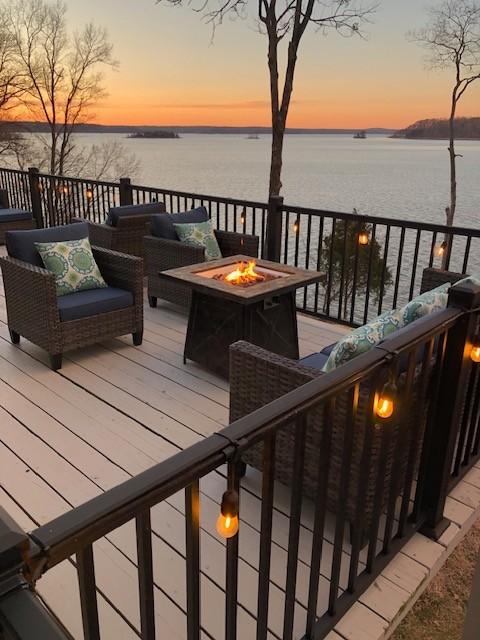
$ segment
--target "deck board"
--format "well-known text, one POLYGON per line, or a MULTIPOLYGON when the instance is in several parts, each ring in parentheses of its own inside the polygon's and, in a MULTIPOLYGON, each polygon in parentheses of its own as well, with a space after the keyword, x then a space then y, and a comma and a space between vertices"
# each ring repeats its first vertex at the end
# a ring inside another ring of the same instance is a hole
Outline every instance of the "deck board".
MULTIPOLYGON (((105 491, 228 424, 228 383, 193 363, 183 364, 183 347, 187 317, 169 304, 154 310, 146 307, 144 344, 134 349, 128 336, 67 354, 61 372, 51 372, 45 352, 23 339, 19 348, 10 344, 2 287, 0 294, 0 429, 1 503, 27 531, 105 491)), ((139 624, 134 527, 128 523, 94 545, 100 610, 107 638, 136 637, 139 624)), ((173 638, 185 638, 184 497, 179 493, 152 509, 157 624, 173 638)), ((214 640, 223 638, 225 563, 224 544, 215 534, 214 525, 225 484, 225 469, 220 469, 201 480, 202 534, 202 622, 204 637, 214 640)), ((260 496, 259 477, 254 473, 248 477, 242 500, 242 535, 240 539, 239 584, 239 638, 254 637, 257 597, 260 496)), ((39 582, 39 594, 75 637, 82 636, 74 561, 63 563, 39 582)), ((284 497, 274 514, 269 628, 271 638, 281 638, 288 538, 288 506, 284 497)), ((308 592, 308 567, 311 543, 311 518, 303 516, 295 627, 295 638, 303 634, 308 592)), ((345 328, 300 317, 299 326, 301 354, 321 349, 345 332, 345 328)), ((326 560, 319 589, 319 609, 327 599, 329 566, 326 560)))

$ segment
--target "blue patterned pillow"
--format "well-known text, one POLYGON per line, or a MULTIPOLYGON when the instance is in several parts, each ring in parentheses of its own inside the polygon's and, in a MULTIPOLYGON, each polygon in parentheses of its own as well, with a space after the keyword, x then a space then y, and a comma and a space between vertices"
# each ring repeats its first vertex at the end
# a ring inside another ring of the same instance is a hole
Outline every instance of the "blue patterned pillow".
POLYGON ((214 260, 222 257, 221 251, 212 226, 211 219, 204 222, 192 223, 174 223, 175 231, 181 241, 194 246, 205 248, 205 260, 214 260))
POLYGON ((414 321, 433 312, 446 308, 448 301, 448 291, 452 285, 448 282, 436 288, 422 294, 413 299, 401 309, 403 316, 403 322, 405 326, 414 321))
POLYGON ((391 310, 382 314, 368 323, 356 329, 345 336, 336 344, 322 370, 328 372, 333 370, 357 356, 368 351, 392 333, 404 326, 402 314, 401 310, 391 310))

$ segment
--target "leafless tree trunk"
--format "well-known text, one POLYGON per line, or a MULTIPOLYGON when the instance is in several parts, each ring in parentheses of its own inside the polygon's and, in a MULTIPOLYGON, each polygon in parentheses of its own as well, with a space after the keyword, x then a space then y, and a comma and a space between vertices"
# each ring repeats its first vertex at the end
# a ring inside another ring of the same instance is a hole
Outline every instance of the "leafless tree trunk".
MULTIPOLYGON (((257 17, 268 40, 268 65, 270 89, 272 138, 269 190, 269 196, 279 196, 282 186, 281 178, 282 172, 284 138, 292 93, 299 48, 304 32, 309 25, 313 25, 323 32, 332 29, 346 35, 360 34, 359 24, 366 21, 376 8, 375 4, 363 4, 363 0, 286 0, 282 5, 276 0, 258 0, 257 9, 257 17), (279 72, 279 44, 288 37, 286 68, 282 83, 279 72)), ((211 0, 199 0, 199 6, 191 6, 194 10, 201 13, 215 28, 227 14, 243 17, 248 13, 247 0, 224 0, 218 7, 210 7, 211 0)), ((162 0, 174 5, 182 5, 184 0, 162 0)))
MULTIPOLYGON (((427 27, 410 33, 409 37, 426 48, 429 53, 429 63, 432 68, 445 69, 453 67, 455 78, 451 96, 449 121, 449 137, 450 201, 445 210, 446 226, 453 226, 457 205, 457 158, 461 156, 455 151, 455 120, 459 102, 470 85, 480 78, 480 3, 476 0, 444 0, 440 5, 432 7, 429 11, 430 19, 427 27)), ((452 237, 446 233, 442 247, 442 265, 444 269, 448 264, 452 237)))

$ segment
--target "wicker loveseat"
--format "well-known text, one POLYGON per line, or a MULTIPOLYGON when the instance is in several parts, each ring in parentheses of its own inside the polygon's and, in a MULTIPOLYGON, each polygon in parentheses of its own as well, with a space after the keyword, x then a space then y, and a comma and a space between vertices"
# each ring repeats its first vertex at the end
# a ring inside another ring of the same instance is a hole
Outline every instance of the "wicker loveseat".
POLYGON ((62 362, 62 355, 65 351, 82 347, 114 337, 132 333, 134 345, 141 344, 143 332, 143 275, 141 259, 92 246, 95 260, 108 287, 77 292, 57 297, 54 274, 43 268, 40 256, 34 246, 34 242, 55 242, 65 240, 77 240, 88 236, 88 226, 85 222, 47 229, 8 232, 6 238, 8 257, 0 257, 0 264, 3 275, 9 331, 13 343, 18 344, 22 336, 49 352, 52 370, 60 369, 62 362))
MULTIPOLYGON (((160 272, 175 268, 205 262, 205 256, 204 249, 180 242, 174 230, 173 223, 203 222, 208 220, 208 213, 203 206, 188 212, 176 214, 160 214, 152 217, 151 226, 151 234, 144 239, 145 249, 146 271, 148 279, 148 298, 151 307, 156 307, 158 297, 178 305, 189 307, 191 299, 191 292, 189 288, 171 283, 158 277, 160 272)), ((223 257, 241 254, 254 257, 258 257, 259 237, 251 235, 215 230, 215 234, 223 257)))
POLYGON ((5 244, 5 233, 10 230, 25 229, 32 229, 36 227, 36 224, 30 211, 10 207, 8 192, 4 189, 0 189, 0 245, 5 244))
POLYGON ((148 232, 152 215, 166 211, 163 201, 145 204, 121 206, 110 209, 106 222, 101 224, 88 221, 89 227, 89 235, 92 245, 144 258, 144 237, 148 232))
MULTIPOLYGON (((238 342, 230 347, 230 422, 235 421, 324 373, 320 369, 326 360, 328 354, 316 354, 318 368, 305 364, 315 362, 312 355, 302 361, 294 361, 274 354, 246 342, 238 342)), ((352 523, 355 519, 359 501, 359 486, 363 461, 362 456, 366 431, 366 413, 372 391, 364 383, 360 388, 357 416, 353 432, 353 450, 349 478, 349 490, 346 507, 347 519, 352 523)), ((332 443, 327 497, 329 511, 337 510, 342 471, 347 403, 347 395, 341 395, 336 402, 335 414, 332 418, 332 443)), ((319 453, 323 428, 324 413, 320 409, 311 414, 305 445, 303 493, 313 499, 317 490, 319 453)), ((293 426, 277 432, 275 472, 276 479, 289 486, 292 482, 294 442, 293 426)), ((381 446, 381 430, 375 430, 372 436, 371 451, 366 483, 366 496, 363 506, 365 529, 371 522, 378 475, 381 446)), ((405 444, 398 457, 398 447, 402 446, 399 432, 396 428, 390 443, 385 470, 385 486, 389 485, 388 479, 392 471, 394 460, 398 460, 403 474, 407 465, 408 450, 405 444)), ((465 275, 431 269, 426 269, 423 276, 422 293, 445 282, 455 283, 465 275)), ((263 457, 261 446, 255 446, 243 454, 242 462, 258 469, 262 469, 263 457)), ((413 404, 418 399, 417 382, 421 377, 422 363, 421 357, 417 362, 413 386, 413 404)), ((405 382, 405 362, 396 383, 400 394, 405 382)), ((425 424, 420 424, 418 429, 412 429, 417 435, 419 446, 423 438, 425 424)), ((411 411, 410 420, 416 420, 415 411, 411 411)), ((388 495, 383 495, 384 503, 388 500, 388 495)), ((421 445, 416 450, 421 452, 421 445)))

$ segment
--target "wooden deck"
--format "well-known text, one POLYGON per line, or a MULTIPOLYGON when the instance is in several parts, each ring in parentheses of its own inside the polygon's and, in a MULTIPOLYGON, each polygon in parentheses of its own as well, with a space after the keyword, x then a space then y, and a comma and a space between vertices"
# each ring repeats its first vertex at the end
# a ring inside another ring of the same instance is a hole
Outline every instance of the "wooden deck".
MULTIPOLYGON (((172 306, 145 310, 145 333, 143 345, 134 349, 129 336, 68 354, 58 374, 48 369, 46 353, 23 339, 19 348, 10 344, 2 286, 0 301, 0 503, 27 531, 88 500, 228 424, 228 384, 191 362, 183 366, 182 357, 187 318, 172 306)), ((153 510, 157 624, 167 638, 185 640, 184 496, 177 495, 153 510)), ((102 623, 108 630, 104 638, 135 638, 139 623, 134 530, 129 524, 94 545, 102 623)), ((218 471, 202 481, 202 621, 205 638, 223 639, 224 573, 223 543, 213 531, 226 478, 218 471)), ((253 472, 248 476, 242 498, 242 527, 239 581, 239 638, 254 638, 260 507, 258 480, 253 472)), ((74 637, 81 637, 81 622, 74 562, 60 564, 38 582, 38 591, 74 637)), ((287 496, 279 495, 275 514, 271 603, 271 637, 281 637, 283 591, 285 580, 288 531, 287 496)), ((304 317, 299 322, 301 354, 307 354, 337 340, 347 329, 304 317)), ((307 595, 307 572, 308 554, 304 551, 300 570, 299 609, 296 626, 300 638, 307 595)), ((311 530, 307 522, 301 534, 307 541, 311 530)))
MULTIPOLYGON (((45 353, 23 339, 19 348, 9 343, 3 289, 0 285, 0 504, 28 531, 159 462, 225 426, 228 420, 228 384, 195 364, 182 362, 186 317, 172 306, 163 305, 154 310, 145 307, 145 333, 143 346, 134 349, 128 336, 68 354, 59 373, 49 370, 45 353)), ((156 610, 158 637, 182 640, 186 638, 184 507, 183 495, 177 494, 152 510, 156 610)), ((94 545, 101 622, 104 640, 138 638, 139 618, 134 524, 125 525, 94 545)), ((400 610, 413 592, 413 576, 425 583, 424 558, 414 559, 425 539, 420 536, 420 544, 398 555, 405 566, 379 578, 330 637, 372 640, 381 637, 400 610)), ((224 543, 215 533, 215 523, 226 479, 223 468, 201 480, 202 615, 203 639, 223 640, 225 567, 224 543)), ((239 640, 255 638, 260 507, 260 483, 257 473, 250 469, 243 484, 239 574, 239 640)), ((279 485, 275 493, 269 623, 270 638, 281 639, 288 539, 288 491, 279 485)), ((75 638, 83 637, 74 559, 49 571, 37 584, 41 597, 75 638)), ((308 502, 303 508, 294 638, 303 636, 308 591, 308 569, 311 547, 312 509, 308 502)), ((301 316, 299 321, 300 347, 303 356, 337 340, 347 329, 301 316)), ((449 509, 457 525, 441 548, 448 550, 461 531, 460 524, 471 521, 478 506, 472 505, 472 484, 462 482, 456 496, 449 498, 449 509)), ((327 595, 333 532, 326 538, 318 611, 323 610, 327 595)), ((346 576, 343 571, 341 586, 345 586, 346 576)))

